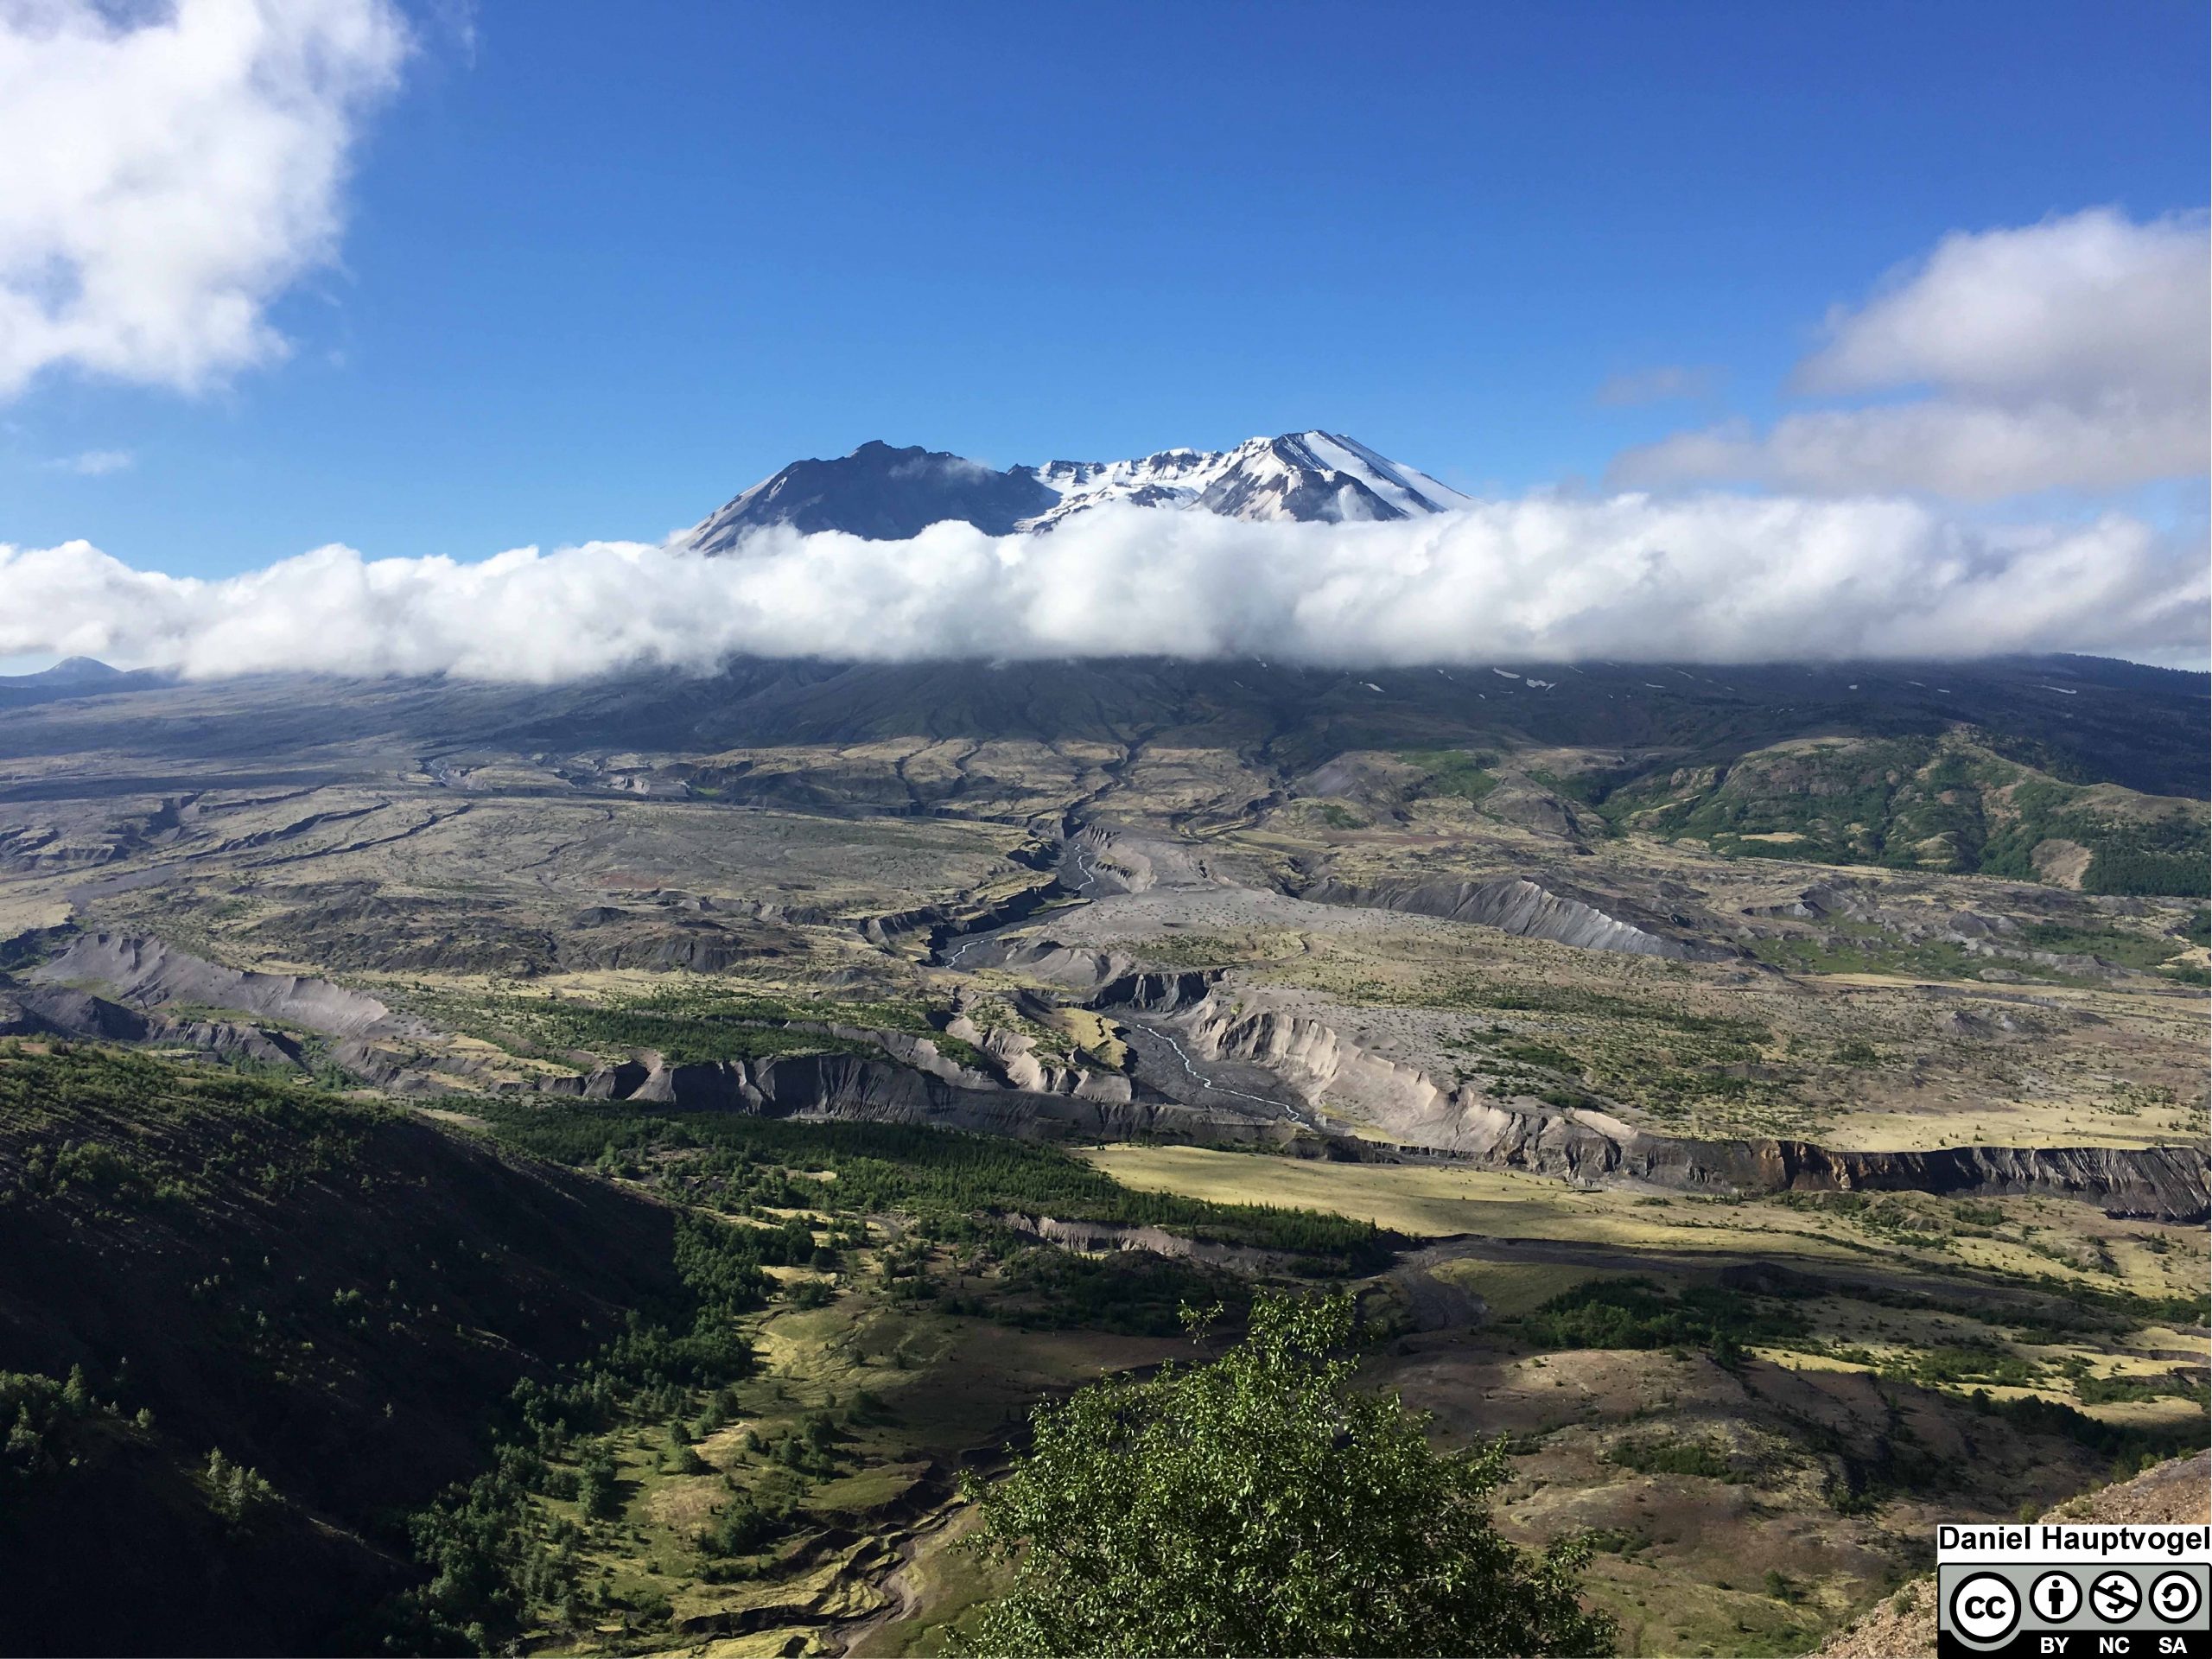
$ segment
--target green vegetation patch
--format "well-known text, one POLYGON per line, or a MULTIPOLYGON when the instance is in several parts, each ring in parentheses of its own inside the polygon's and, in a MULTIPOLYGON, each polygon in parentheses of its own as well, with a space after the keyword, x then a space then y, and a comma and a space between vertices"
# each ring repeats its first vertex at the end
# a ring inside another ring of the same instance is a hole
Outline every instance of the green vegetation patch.
POLYGON ((1691 1477, 1714 1480, 1727 1484, 1741 1484, 1749 1478, 1749 1472, 1738 1465, 1725 1446, 1711 1440, 1649 1437, 1629 1437, 1608 1450, 1605 1460, 1641 1473, 1691 1477))
POLYGON ((2170 937, 2164 938, 2081 921, 2048 921, 2031 923, 2021 930, 2020 941, 2031 950, 2059 954, 2092 956, 2127 967, 2145 970, 2157 968, 2176 955, 2179 943, 2170 937))
POLYGON ((1604 991, 1447 974, 1432 976, 1411 988, 1385 988, 1373 1001, 1472 1013, 1491 1012, 1530 1017, 1462 1032, 1444 1045, 1467 1056, 1459 1079, 1492 1078, 1492 1091, 1526 1094, 1564 1109, 1610 1102, 1636 1107, 1673 1126, 1716 1107, 1730 1111, 1735 1132, 1791 1133, 1778 1114, 1792 1103, 1786 1086, 1796 1074, 1768 1057, 1774 1033, 1764 1022, 1739 1015, 1707 1014, 1660 997, 1635 997, 1604 991))
POLYGON ((618 1001, 599 1002, 568 996, 471 996, 418 991, 408 999, 418 1011, 449 1029, 481 1038, 514 1053, 532 1058, 562 1058, 575 1051, 602 1054, 652 1049, 675 1064, 729 1062, 804 1053, 874 1052, 874 1046, 860 1038, 835 1034, 828 1027, 899 1031, 942 1040, 919 1005, 785 998, 739 988, 679 986, 618 1001))
POLYGON ((1955 944, 1942 941, 1903 942, 1871 930, 1858 938, 1841 929, 1825 938, 1794 936, 1754 938, 1751 951, 1760 961, 1790 972, 1812 975, 1866 974, 1953 982, 1977 980, 1985 969, 1997 966, 2028 979, 2053 983, 2083 982, 2061 970, 2015 957, 1993 959, 1975 955, 1955 944))
POLYGON ((12 1043, 0 1046, 0 1134, 14 1143, 21 1161, 12 1171, 0 1161, 0 1204, 16 1196, 51 1200, 74 1196, 106 1212, 162 1208, 176 1212, 224 1190, 243 1189, 274 1198, 355 1166, 382 1111, 290 1084, 211 1067, 183 1067, 136 1052, 63 1044, 46 1052, 12 1043), (192 1156, 180 1160, 142 1144, 141 1124, 191 1136, 192 1156))
POLYGON ((1027 1330, 1095 1329, 1128 1336, 1172 1337, 1183 1328, 1182 1311, 1192 1306, 1218 1306, 1242 1319, 1251 1293, 1246 1281, 1226 1271, 1142 1252, 1122 1253, 1099 1259, 1044 1250, 1030 1250, 1014 1258, 991 1301, 950 1300, 947 1312, 977 1313, 1027 1330))
POLYGON ((2143 798, 2139 812, 2114 811, 2097 794, 1997 753, 1984 734, 1827 741, 1756 751, 1728 764, 1653 773, 1614 790, 1596 804, 1610 822, 1671 839, 1696 839, 1725 854, 2040 880, 2034 855, 2046 842, 2071 842, 2089 851, 2080 886, 2093 893, 2201 896, 2207 893, 2212 855, 2205 814, 2188 804, 2143 798))
MULTIPOLYGON (((496 1436, 493 1468, 416 1514, 410 1527, 416 1556, 432 1576, 385 1609, 385 1619, 404 1651, 482 1650, 513 1641, 538 1609, 556 1608, 565 1622, 578 1622, 589 1606, 607 1607, 604 1593, 584 1581, 580 1550, 590 1524, 619 1513, 623 1478, 606 1435, 644 1417, 670 1417, 670 1461, 678 1472, 704 1471, 677 1412, 708 1392, 709 1415, 728 1416, 728 1386, 755 1370, 753 1350, 739 1317, 766 1304, 771 1283, 763 1268, 784 1253, 775 1233, 684 1218, 677 1224, 675 1259, 684 1301, 664 1322, 633 1315, 627 1329, 599 1353, 548 1384, 525 1379, 517 1385, 496 1436)), ((781 1514, 728 1514, 709 1548, 733 1551, 781 1530, 781 1514)), ((667 1603, 632 1597, 626 1606, 651 1621, 667 1618, 667 1603)), ((835 1433, 831 1425, 798 1443, 817 1450, 835 1433)))
POLYGON ((2176 1427, 2146 1427, 2108 1422, 2068 1405, 2031 1395, 1999 1398, 1978 1389, 1967 1396, 1970 1404, 1982 1414, 2003 1420, 2018 1432, 2063 1438, 2101 1454, 2114 1456, 2123 1467, 2114 1472, 2121 1478, 2152 1463, 2203 1448, 2208 1435, 2204 1421, 2176 1427))
POLYGON ((1810 1334, 1811 1325, 1801 1313, 1780 1301, 1714 1286, 1689 1286, 1671 1295, 1649 1279, 1628 1278, 1591 1281, 1567 1291, 1503 1326, 1533 1347, 1558 1350, 1702 1348, 1725 1364, 1739 1362, 1746 1344, 1795 1340, 1810 1334))
POLYGON ((1502 782, 1492 768, 1497 763, 1495 753, 1444 750, 1400 751, 1395 758, 1421 769, 1425 775, 1417 788, 1416 797, 1457 798, 1478 806, 1502 782))
POLYGON ((1160 1228, 1192 1237, 1319 1258, 1364 1270, 1386 1260, 1390 1243, 1372 1224, 1310 1211, 1215 1203, 1130 1188, 1058 1148, 1004 1138, 921 1126, 856 1122, 810 1123, 706 1112, 649 1116, 615 1105, 540 1106, 490 1099, 477 1109, 503 1139, 540 1157, 579 1166, 613 1159, 626 1167, 658 1170, 695 1198, 723 1195, 724 1184, 767 1177, 791 1203, 832 1213, 867 1214, 896 1211, 923 1216, 1022 1215, 1160 1228))

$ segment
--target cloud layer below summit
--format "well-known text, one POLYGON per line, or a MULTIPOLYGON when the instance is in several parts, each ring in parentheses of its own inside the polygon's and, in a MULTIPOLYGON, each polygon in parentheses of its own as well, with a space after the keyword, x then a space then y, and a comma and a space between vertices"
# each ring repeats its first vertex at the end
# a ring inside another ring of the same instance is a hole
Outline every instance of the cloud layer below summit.
POLYGON ((1721 662, 1873 657, 1968 657, 2019 651, 2077 650, 2171 660, 2201 655, 2209 612, 2204 547, 2124 515, 2015 529, 1961 524, 1910 501, 1711 495, 1667 499, 1630 494, 1597 501, 1525 497, 1421 520, 1377 524, 1250 524, 1197 513, 1106 507, 1048 535, 995 537, 953 522, 903 543, 765 531, 729 557, 705 558, 670 547, 610 542, 481 559, 375 560, 334 545, 224 580, 194 581, 132 568, 81 541, 39 550, 0 547, 0 657, 80 654, 208 677, 282 670, 553 683, 650 665, 707 672, 734 655, 892 660, 1160 655, 1370 665, 1607 658, 1721 662))

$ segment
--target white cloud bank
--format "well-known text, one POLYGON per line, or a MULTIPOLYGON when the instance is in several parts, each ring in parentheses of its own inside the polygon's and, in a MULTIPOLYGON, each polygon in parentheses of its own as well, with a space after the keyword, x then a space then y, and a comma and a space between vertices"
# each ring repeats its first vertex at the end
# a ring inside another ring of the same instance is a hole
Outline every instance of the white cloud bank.
POLYGON ((2053 488, 2107 491, 2204 473, 2212 441, 2212 251, 2202 213, 2139 222, 2101 208, 2023 228, 1952 235, 1862 307, 1831 312, 1825 346, 1798 367, 1795 391, 1839 397, 1921 389, 1926 394, 1899 403, 1793 413, 1764 433, 1739 423, 1680 434, 1621 455, 1611 472, 1615 482, 1636 486, 1728 481, 1827 495, 1906 491, 1978 501, 2053 488))
POLYGON ((0 0, 0 397, 18 393, 40 371, 63 365, 123 380, 194 390, 232 371, 282 355, 285 346, 265 316, 269 302, 304 273, 334 257, 348 153, 366 109, 395 84, 409 35, 391 0, 182 0, 158 13, 74 0, 0 0))
POLYGON ((203 582, 134 569, 80 541, 38 550, 0 547, 0 657, 42 652, 179 667, 194 677, 290 670, 555 682, 652 664, 707 672, 734 654, 874 660, 1160 654, 1372 665, 1601 658, 1724 662, 2094 649, 2137 655, 2201 652, 2209 614, 2205 550, 2118 514, 2069 527, 2003 531, 1957 525, 1910 502, 1709 497, 1670 501, 1632 495, 1601 501, 1512 499, 1433 518, 1381 524, 1262 524, 1138 508, 1098 509, 1049 536, 996 537, 951 523, 903 543, 768 531, 721 559, 629 543, 511 552, 474 563, 440 558, 376 561, 331 546, 238 576, 203 582))

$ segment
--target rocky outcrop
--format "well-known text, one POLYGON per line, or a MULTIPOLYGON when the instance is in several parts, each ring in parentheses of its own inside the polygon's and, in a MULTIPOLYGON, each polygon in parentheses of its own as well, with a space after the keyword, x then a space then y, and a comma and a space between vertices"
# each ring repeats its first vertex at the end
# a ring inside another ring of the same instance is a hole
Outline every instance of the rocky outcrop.
POLYGON ((26 987, 0 996, 0 1035, 54 1036, 195 1049, 228 1059, 241 1059, 269 1066, 303 1066, 302 1047, 295 1038, 245 1023, 149 1014, 78 988, 65 987, 26 987))
POLYGON ((1585 1181, 1629 1180, 1675 1190, 1721 1192, 1917 1192, 1948 1196, 2031 1195, 2069 1198, 2096 1205, 2112 1216, 2190 1223, 2207 1217, 2212 1173, 2203 1149, 2191 1147, 2031 1148, 1974 1146, 1907 1152, 1837 1150, 1800 1141, 1759 1139, 1712 1141, 1655 1135, 1595 1119, 1590 1114, 1509 1113, 1467 1126, 1473 1131, 1459 1155, 1585 1181))
POLYGON ((226 969, 151 938, 97 934, 77 937, 68 948, 0 989, 0 1034, 43 1034, 197 1049, 223 1058, 305 1070, 321 1058, 364 1083, 405 1094, 435 1094, 499 1088, 499 1065, 489 1055, 455 1053, 442 1048, 440 1033, 367 995, 315 977, 226 969), (260 1015, 276 1024, 225 1019, 210 1009, 260 1015))
POLYGON ((1281 1265, 1284 1253, 1187 1236, 1156 1227, 1085 1220, 1064 1220, 1046 1216, 1032 1217, 1017 1213, 1002 1217, 1011 1230, 1078 1253, 1094 1255, 1138 1252, 1192 1260, 1249 1271, 1268 1269, 1281 1265))
POLYGON ((1312 1104, 1332 1094, 1359 1098, 1370 1124, 1397 1137, 1401 1152, 1446 1157, 1590 1184, 1637 1184, 1688 1192, 1910 1191, 1961 1195, 2035 1194, 2092 1202, 2113 1215, 2186 1222, 2203 1219, 2212 1207, 2212 1160, 2202 1147, 2031 1148, 1972 1146, 1922 1151, 1846 1151, 1784 1139, 1705 1140, 1651 1134, 1599 1110, 1537 1108, 1496 1099, 1471 1086, 1452 1086, 1363 1046, 1319 1019, 1225 999, 1214 976, 1131 975, 1109 987, 1098 1002, 1169 1016, 1198 1056, 1262 1065, 1283 1077, 1312 1104))
POLYGON ((1967 1146, 1920 1152, 1837 1151, 1800 1141, 1743 1142, 1760 1152, 1764 1178, 1794 1190, 1916 1191, 1942 1194, 2026 1194, 2075 1198, 2099 1205, 2112 1216, 2184 1222, 2203 1221, 2208 1212, 2208 1158, 2202 1146, 2043 1147, 1967 1146))
POLYGON ((1056 876, 1045 878, 978 906, 929 906, 868 919, 861 925, 862 933, 878 944, 902 935, 926 930, 933 950, 942 949, 949 939, 1014 925, 1052 902, 1069 895, 1056 876))
MULTIPOLYGON (((945 1027, 946 1035, 970 1044, 988 1058, 1005 1085, 1027 1091, 1067 1095, 1103 1101, 1126 1101, 1132 1098, 1132 1084, 1127 1077, 1078 1065, 1059 1064, 1039 1056, 1035 1042, 1023 1032, 1007 1026, 981 1030, 963 1014, 954 1017, 945 1027)), ((957 1066, 942 1058, 936 1046, 925 1039, 908 1038, 899 1043, 887 1033, 880 1039, 887 1052, 917 1065, 963 1087, 993 1087, 993 1077, 957 1066)))
POLYGON ((62 987, 99 985, 112 991, 119 1001, 149 1010, 168 1003, 202 1006, 257 1014, 334 1037, 359 1037, 420 1031, 378 1000, 321 978, 240 970, 219 966, 152 938, 100 933, 79 936, 64 951, 22 976, 27 982, 62 987))
POLYGON ((1319 902, 1387 909, 1495 927, 1513 936, 1543 939, 1575 947, 1678 960, 1715 961, 1734 958, 1738 950, 1691 936, 1671 918, 1662 919, 1618 900, 1606 900, 1517 875, 1484 881, 1371 887, 1350 885, 1330 877, 1306 889, 1299 896, 1319 902))
POLYGON ((58 987, 43 988, 22 988, 0 999, 0 1035, 51 1035, 88 1038, 119 1042, 145 1041, 154 1025, 149 1015, 79 988, 58 987))
POLYGON ((1124 1007, 1150 1013, 1173 1013, 1187 1009, 1209 996, 1222 976, 1219 969, 1147 970, 1128 972, 1103 984, 1091 1001, 1094 1007, 1124 1007))
POLYGON ((1077 949, 1047 939, 1009 941, 978 938, 957 942, 944 954, 944 960, 970 970, 988 967, 1018 969, 1025 977, 1044 981, 1089 995, 1101 987, 1135 970, 1135 960, 1121 952, 1077 949))
POLYGON ((1220 1140, 1255 1139, 1273 1128, 1232 1112, 1194 1107, 1147 1093, 1141 1098, 1126 1078, 1095 1073, 1088 1084, 1062 1094, 1014 1088, 970 1087, 890 1059, 841 1052, 689 1065, 634 1059, 571 1078, 551 1078, 538 1086, 545 1093, 662 1104, 685 1110, 723 1110, 770 1116, 931 1124, 1035 1138, 1122 1139, 1145 1135, 1220 1140))

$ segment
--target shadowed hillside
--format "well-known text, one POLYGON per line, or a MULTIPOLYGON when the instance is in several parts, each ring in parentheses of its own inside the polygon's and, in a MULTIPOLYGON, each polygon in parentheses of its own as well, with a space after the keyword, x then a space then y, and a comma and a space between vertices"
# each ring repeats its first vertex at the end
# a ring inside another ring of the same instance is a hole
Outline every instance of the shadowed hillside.
POLYGON ((322 1651, 359 1643, 359 1621, 379 1597, 415 1578, 401 1516, 482 1464, 484 1428, 514 1383, 583 1356, 620 1328, 628 1306, 664 1305, 677 1295, 669 1211, 411 1117, 316 1093, 90 1049, 54 1052, 0 1047, 0 1401, 16 1426, 0 1459, 0 1531, 16 1590, 0 1601, 0 1645, 13 1652, 322 1651))

